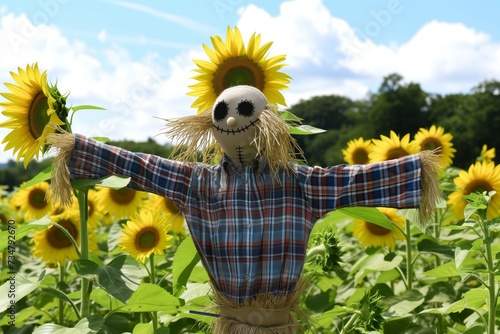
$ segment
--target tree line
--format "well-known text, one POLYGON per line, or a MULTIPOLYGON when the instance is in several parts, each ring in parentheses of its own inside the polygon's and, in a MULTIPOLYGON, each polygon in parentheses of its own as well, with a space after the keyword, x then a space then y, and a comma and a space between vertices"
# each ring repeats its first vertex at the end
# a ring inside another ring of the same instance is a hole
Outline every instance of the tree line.
MULTIPOLYGON (((395 72, 384 78, 377 92, 371 94, 365 99, 355 100, 339 95, 316 96, 306 100, 302 100, 289 108, 290 112, 303 119, 303 123, 327 130, 325 133, 295 137, 303 150, 309 165, 329 166, 344 163, 342 149, 346 148, 349 140, 361 137, 368 139, 379 139, 381 135, 389 136, 391 130, 402 136, 409 134, 413 137, 421 128, 428 128, 432 125, 442 126, 446 132, 453 135, 453 144, 456 149, 453 166, 466 169, 479 155, 482 147, 485 143, 489 148, 500 148, 500 82, 492 80, 483 82, 472 88, 470 93, 450 94, 441 95, 425 92, 418 83, 404 81, 403 77, 395 72)), ((21 163, 10 161, 0 171, 0 184, 6 186, 9 191, 31 178, 50 165, 52 159, 46 159, 39 162, 33 160, 25 170, 21 163)), ((172 148, 158 143, 151 138, 143 142, 125 141, 113 141, 108 143, 136 152, 142 152, 167 157, 171 154, 172 148)))
POLYGON ((422 128, 429 128, 433 125, 442 126, 446 132, 453 135, 453 147, 457 150, 453 162, 453 166, 465 169, 480 155, 482 146, 486 144, 489 148, 500 148, 500 81, 485 81, 472 88, 470 93, 450 94, 442 95, 425 92, 418 83, 405 83, 401 75, 394 73, 385 77, 377 92, 362 100, 353 100, 347 97, 335 95, 313 97, 291 106, 290 111, 303 119, 303 123, 328 130, 327 132, 315 135, 296 137, 305 154, 308 164, 326 166, 344 163, 342 149, 346 148, 349 140, 361 137, 365 139, 380 139, 380 135, 389 136, 391 129, 402 137, 408 133, 412 138, 422 128))

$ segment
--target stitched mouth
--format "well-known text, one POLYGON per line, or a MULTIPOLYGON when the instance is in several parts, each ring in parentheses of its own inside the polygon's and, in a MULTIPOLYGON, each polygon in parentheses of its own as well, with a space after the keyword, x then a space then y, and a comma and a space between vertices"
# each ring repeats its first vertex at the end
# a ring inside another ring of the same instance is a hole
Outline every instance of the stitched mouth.
POLYGON ((256 121, 251 121, 250 124, 247 125, 243 127, 235 129, 225 129, 216 125, 217 124, 213 124, 214 128, 219 132, 227 134, 232 134, 234 135, 238 133, 241 133, 246 131, 259 121, 259 119, 254 120, 256 121))

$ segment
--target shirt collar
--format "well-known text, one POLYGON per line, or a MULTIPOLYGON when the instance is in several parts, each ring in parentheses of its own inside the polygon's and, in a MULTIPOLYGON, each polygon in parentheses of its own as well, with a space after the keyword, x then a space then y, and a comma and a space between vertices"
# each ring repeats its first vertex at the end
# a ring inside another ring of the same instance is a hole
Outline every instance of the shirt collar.
MULTIPOLYGON (((255 170, 259 175, 267 165, 265 161, 261 156, 257 156, 252 163, 253 168, 254 172, 255 170)), ((227 168, 229 168, 233 171, 237 173, 241 172, 238 168, 226 154, 224 154, 223 157, 222 162, 221 162, 224 169, 224 170, 228 171, 227 168)))

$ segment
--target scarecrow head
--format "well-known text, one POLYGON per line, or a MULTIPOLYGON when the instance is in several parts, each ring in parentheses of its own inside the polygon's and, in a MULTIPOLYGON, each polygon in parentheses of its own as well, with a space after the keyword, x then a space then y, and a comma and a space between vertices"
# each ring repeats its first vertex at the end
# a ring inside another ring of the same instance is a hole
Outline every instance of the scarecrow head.
POLYGON ((290 135, 290 127, 281 116, 274 105, 269 104, 264 94, 258 89, 252 86, 240 85, 225 89, 216 99, 213 107, 198 114, 175 119, 166 119, 166 125, 163 132, 168 138, 177 143, 176 149, 173 153, 174 159, 182 161, 193 161, 201 156, 203 162, 208 163, 219 162, 224 154, 238 168, 253 164, 257 158, 268 164, 274 174, 283 169, 289 169, 289 163, 297 160, 297 155, 301 156, 302 152, 298 146, 295 139, 290 135))
POLYGON ((248 165, 252 164, 259 152, 256 145, 256 139, 258 135, 258 129, 257 124, 259 121, 258 115, 264 110, 268 103, 266 98, 260 90, 250 86, 235 86, 225 90, 216 100, 212 110, 212 132, 217 142, 225 153, 233 163, 242 166, 248 165))

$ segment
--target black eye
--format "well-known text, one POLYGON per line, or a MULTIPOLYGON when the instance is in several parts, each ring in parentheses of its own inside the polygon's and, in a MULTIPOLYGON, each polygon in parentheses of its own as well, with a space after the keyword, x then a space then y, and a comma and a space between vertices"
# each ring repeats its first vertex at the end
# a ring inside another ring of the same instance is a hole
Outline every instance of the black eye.
POLYGON ((251 101, 247 100, 242 100, 239 104, 238 102, 237 110, 238 114, 245 117, 249 117, 252 116, 255 110, 254 104, 251 101))
POLYGON ((214 120, 218 122, 223 120, 227 117, 228 113, 228 109, 229 109, 228 105, 225 101, 221 101, 214 107, 213 114, 214 120))

